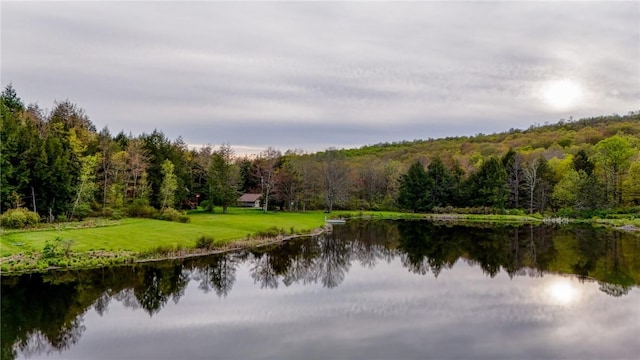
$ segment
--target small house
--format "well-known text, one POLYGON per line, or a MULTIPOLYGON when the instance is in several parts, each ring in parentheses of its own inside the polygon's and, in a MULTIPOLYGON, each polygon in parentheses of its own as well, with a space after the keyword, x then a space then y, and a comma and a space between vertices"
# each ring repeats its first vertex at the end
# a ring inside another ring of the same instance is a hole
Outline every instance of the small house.
POLYGON ((238 203, 242 206, 245 207, 260 208, 260 199, 262 195, 261 194, 257 194, 245 193, 238 199, 238 203))

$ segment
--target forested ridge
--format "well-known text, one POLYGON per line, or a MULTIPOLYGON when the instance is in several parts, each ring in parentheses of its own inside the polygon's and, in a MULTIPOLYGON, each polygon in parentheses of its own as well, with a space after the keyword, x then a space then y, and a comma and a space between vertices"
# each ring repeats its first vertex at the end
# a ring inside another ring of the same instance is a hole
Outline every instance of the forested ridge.
POLYGON ((190 149, 182 138, 168 139, 159 128, 137 136, 121 132, 113 135, 108 128, 98 130, 81 107, 69 101, 55 102, 51 111, 45 111, 35 104, 26 105, 10 84, 2 93, 0 204, 2 213, 23 209, 35 212, 42 221, 55 221, 92 216, 158 216, 201 205, 212 212, 219 205, 224 212, 243 193, 261 193, 264 210, 303 211, 309 209, 392 210, 401 209, 419 212, 483 212, 552 213, 570 216, 593 216, 603 212, 637 211, 640 204, 640 112, 575 120, 562 120, 555 124, 533 125, 527 130, 512 129, 503 133, 379 144, 353 149, 330 149, 312 154, 297 150, 266 149, 256 157, 237 157, 229 144, 190 149))

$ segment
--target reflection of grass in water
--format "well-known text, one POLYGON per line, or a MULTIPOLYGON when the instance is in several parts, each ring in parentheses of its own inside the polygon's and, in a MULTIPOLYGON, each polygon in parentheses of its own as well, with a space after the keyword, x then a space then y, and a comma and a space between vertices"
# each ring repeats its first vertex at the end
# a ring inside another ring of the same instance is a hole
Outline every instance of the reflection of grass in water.
POLYGON ((619 269, 606 273, 603 279, 603 281, 611 284, 615 284, 620 285, 624 287, 629 287, 637 284, 634 279, 628 272, 621 271, 619 269))
POLYGON ((580 235, 573 234, 573 232, 559 233, 553 237, 553 246, 557 251, 553 262, 549 264, 549 271, 575 274, 607 283, 620 285, 626 287, 640 285, 640 246, 638 234, 630 233, 624 233, 614 230, 594 227, 589 231, 580 235))

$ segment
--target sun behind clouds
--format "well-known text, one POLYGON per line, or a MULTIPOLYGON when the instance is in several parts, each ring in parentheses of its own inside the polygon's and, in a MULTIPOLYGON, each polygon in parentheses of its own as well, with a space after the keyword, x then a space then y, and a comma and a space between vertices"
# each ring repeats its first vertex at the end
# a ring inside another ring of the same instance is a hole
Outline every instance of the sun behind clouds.
POLYGON ((544 102, 555 110, 568 110, 577 106, 583 98, 583 90, 578 82, 568 79, 548 81, 542 88, 542 95, 544 102))

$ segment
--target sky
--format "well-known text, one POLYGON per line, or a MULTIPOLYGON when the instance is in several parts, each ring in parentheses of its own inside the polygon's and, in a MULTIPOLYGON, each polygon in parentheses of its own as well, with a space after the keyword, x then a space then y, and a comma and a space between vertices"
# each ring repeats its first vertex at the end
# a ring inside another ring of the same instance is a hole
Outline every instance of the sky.
POLYGON ((56 101, 69 100, 84 109, 99 131, 107 125, 113 135, 121 131, 135 135, 160 130, 170 139, 181 137, 190 145, 230 143, 240 153, 256 153, 269 147, 315 151, 331 147, 348 148, 384 142, 492 133, 565 119, 626 113, 640 109, 640 2, 265 2, 92 1, 42 2, 0 1, 1 35, 1 87, 11 83, 25 103, 37 103, 42 108, 51 109, 56 101))

